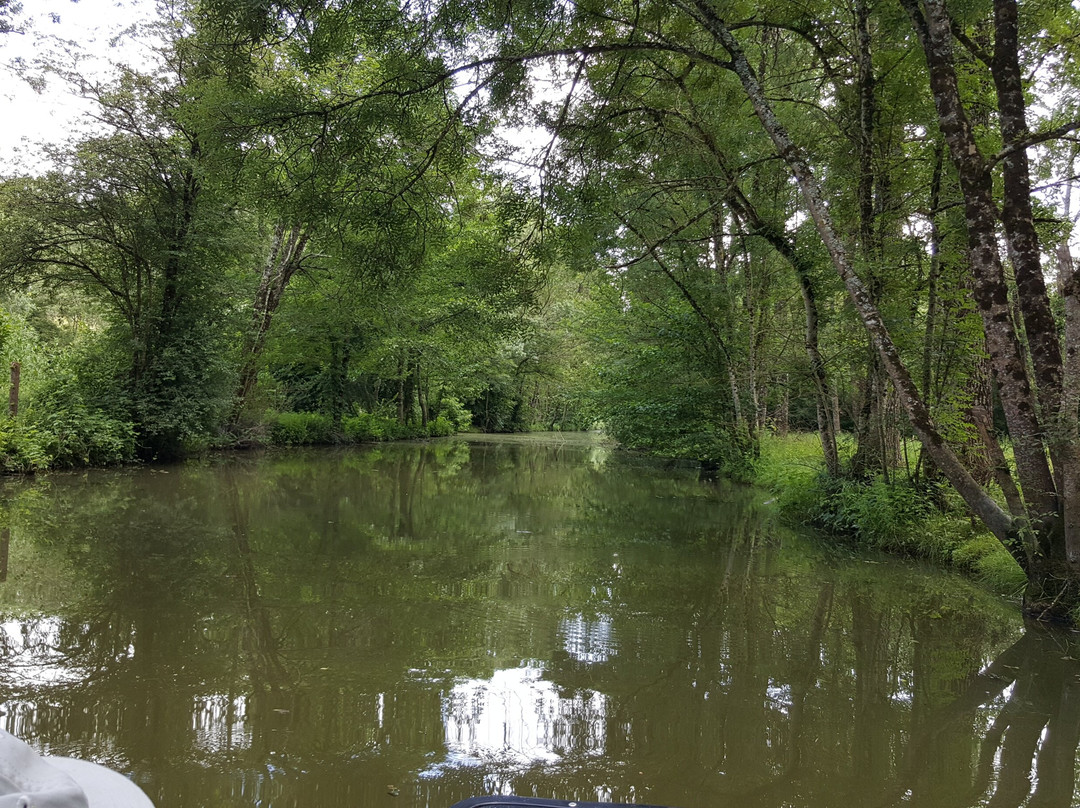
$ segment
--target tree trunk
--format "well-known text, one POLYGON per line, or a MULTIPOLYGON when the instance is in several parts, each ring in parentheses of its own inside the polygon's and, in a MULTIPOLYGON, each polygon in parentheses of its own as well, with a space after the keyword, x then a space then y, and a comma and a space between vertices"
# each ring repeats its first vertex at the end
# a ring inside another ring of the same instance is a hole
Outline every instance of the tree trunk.
POLYGON ((997 92, 1003 146, 1013 150, 1002 160, 1003 200, 1001 218, 1007 237, 1008 250, 1017 284, 1018 300, 1031 353, 1043 418, 1048 421, 1059 412, 1062 378, 1062 359, 1056 326, 1043 277, 1039 242, 1034 223, 1028 155, 1025 148, 1018 146, 1028 135, 1023 83, 1019 64, 1018 11, 1016 0, 994 0, 994 22, 995 38, 991 72, 997 92))
POLYGON ((789 434, 790 428, 790 374, 785 374, 781 380, 783 392, 780 403, 774 414, 774 423, 777 434, 781 437, 785 437, 789 434))
POLYGON ((856 428, 856 451, 851 461, 851 473, 856 476, 872 475, 880 472, 887 480, 896 459, 896 440, 890 438, 889 433, 896 430, 890 423, 888 411, 890 393, 887 374, 876 351, 872 351, 867 362, 867 377, 863 388, 859 419, 856 428))
POLYGON ((1059 424, 1062 448, 1059 454, 1062 482, 1062 497, 1064 512, 1064 554, 1069 565, 1080 565, 1080 273, 1067 244, 1058 248, 1059 273, 1063 280, 1062 289, 1065 305, 1066 333, 1066 352, 1059 424))
POLYGON ((399 424, 404 425, 406 422, 406 379, 408 366, 406 357, 403 351, 398 361, 398 380, 397 403, 398 407, 397 418, 399 424))
POLYGON ((421 424, 426 431, 429 420, 429 411, 426 397, 423 385, 423 381, 420 362, 417 360, 414 365, 414 372, 415 386, 417 401, 421 416, 421 424))
POLYGON ((979 149, 971 124, 962 103, 953 55, 950 20, 941 0, 924 0, 925 18, 917 0, 900 0, 916 29, 927 62, 939 123, 960 181, 967 225, 969 259, 973 275, 975 298, 984 326, 993 369, 1013 444, 1020 486, 1036 533, 1045 540, 1054 530, 1058 507, 1056 491, 1044 445, 1036 398, 1029 379, 1023 350, 1010 316, 1008 290, 998 249, 997 216, 991 172, 979 149))
POLYGON ((19 408, 21 367, 21 363, 17 361, 11 362, 10 371, 9 402, 9 418, 14 419, 17 417, 19 408))
POLYGON ((261 272, 259 285, 253 303, 252 326, 246 337, 242 352, 242 363, 229 421, 231 433, 238 433, 245 404, 249 401, 256 388, 260 361, 272 320, 291 278, 299 270, 309 236, 306 230, 298 224, 287 229, 283 222, 276 226, 269 256, 261 272))

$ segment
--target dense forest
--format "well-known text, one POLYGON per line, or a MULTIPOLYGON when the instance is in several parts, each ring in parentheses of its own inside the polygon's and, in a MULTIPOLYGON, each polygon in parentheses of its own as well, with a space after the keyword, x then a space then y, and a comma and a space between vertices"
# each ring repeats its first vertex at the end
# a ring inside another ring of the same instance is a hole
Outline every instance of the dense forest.
MULTIPOLYGON (((0 424, 0 451, 9 470, 175 456, 212 446, 358 441, 448 434, 457 430, 604 429, 623 445, 692 460, 744 480, 763 472, 762 443, 800 430, 818 435, 803 512, 825 528, 858 533, 857 510, 891 523, 943 511, 974 519, 1027 575, 1026 606, 1034 616, 1065 618, 1080 601, 1080 282, 1070 250, 1080 115, 1077 68, 1079 13, 1067 0, 853 0, 830 4, 644 0, 396 2, 382 0, 179 0, 161 5, 158 23, 136 34, 157 49, 154 67, 91 77, 61 62, 23 67, 28 79, 58 75, 94 103, 93 127, 49 151, 47 172, 7 172, 0 185, 1 354, 12 370, 9 417, 0 424), (532 145, 515 150, 512 137, 526 130, 532 145)), ((0 2, 1 38, 19 35, 20 9, 0 2)))

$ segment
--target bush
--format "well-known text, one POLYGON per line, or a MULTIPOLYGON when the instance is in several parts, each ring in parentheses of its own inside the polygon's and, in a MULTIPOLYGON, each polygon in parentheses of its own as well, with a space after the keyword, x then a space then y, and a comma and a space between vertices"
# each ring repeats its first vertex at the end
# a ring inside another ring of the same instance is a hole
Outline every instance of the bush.
POLYGON ((428 422, 428 435, 432 437, 442 437, 452 435, 457 431, 453 422, 444 415, 440 415, 435 420, 428 422))
POLYGON ((327 444, 333 442, 333 422, 330 417, 317 413, 305 412, 279 413, 272 423, 270 435, 272 444, 291 446, 314 444, 327 444))
POLYGON ((20 417, 34 427, 51 466, 108 465, 132 460, 136 453, 136 431, 133 422, 126 417, 127 400, 113 389, 107 381, 93 374, 101 368, 83 362, 83 355, 76 355, 53 365, 46 380, 34 393, 20 417))
POLYGON ((386 436, 385 426, 380 419, 370 413, 360 412, 353 416, 347 416, 342 419, 342 426, 344 437, 350 442, 367 442, 385 440, 386 436))
MULTIPOLYGON (((370 413, 359 411, 354 416, 346 416, 342 422, 342 429, 346 440, 350 442, 368 442, 450 436, 458 431, 456 423, 444 412, 428 423, 426 428, 417 423, 409 424, 402 424, 397 421, 396 417, 385 413, 370 413)), ((468 424, 468 411, 461 409, 465 414, 464 422, 468 424)))
POLYGON ((831 532, 853 536, 866 545, 896 551, 911 552, 917 548, 910 546, 918 541, 911 531, 924 532, 924 525, 934 510, 932 501, 926 492, 902 482, 887 483, 879 478, 871 480, 834 480, 819 478, 825 485, 815 522, 821 527, 831 532))
POLYGON ((406 437, 416 437, 410 431, 410 427, 398 424, 396 417, 383 413, 370 413, 359 411, 355 416, 346 416, 342 423, 345 438, 352 442, 366 442, 394 440, 406 437))
POLYGON ((803 434, 782 439, 771 437, 764 440, 761 456, 756 466, 758 484, 768 487, 787 519, 821 529, 834 535, 850 537, 862 544, 880 549, 948 560, 952 551, 961 541, 953 527, 962 523, 958 513, 943 514, 935 504, 942 500, 939 490, 901 480, 887 483, 881 478, 833 478, 824 472, 818 436, 803 434))
POLYGON ((72 402, 69 406, 43 414, 37 419, 46 440, 46 448, 51 456, 53 465, 107 465, 131 460, 135 456, 136 444, 134 424, 110 417, 100 410, 93 410, 80 403, 72 402))
POLYGON ((47 469, 51 463, 52 458, 46 447, 47 438, 35 428, 15 421, 3 420, 0 424, 0 461, 5 472, 29 472, 47 469))
POLYGON ((473 415, 456 397, 446 396, 439 401, 435 421, 442 419, 450 423, 453 432, 465 431, 472 425, 473 415))

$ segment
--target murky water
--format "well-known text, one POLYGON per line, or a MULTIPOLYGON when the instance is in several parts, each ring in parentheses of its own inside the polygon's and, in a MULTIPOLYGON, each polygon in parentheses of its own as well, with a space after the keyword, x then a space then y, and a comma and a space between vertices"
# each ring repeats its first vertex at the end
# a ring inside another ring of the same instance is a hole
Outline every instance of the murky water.
POLYGON ((1080 649, 1062 635, 1025 634, 1013 607, 953 576, 892 560, 837 554, 777 526, 759 506, 760 491, 697 482, 693 472, 609 451, 589 440, 529 437, 216 458, 183 466, 56 475, 6 484, 0 557, 0 723, 40 749, 98 760, 131 775, 162 808, 216 806, 442 808, 469 795, 497 792, 707 808, 714 806, 1070 806, 1080 725, 1080 649))

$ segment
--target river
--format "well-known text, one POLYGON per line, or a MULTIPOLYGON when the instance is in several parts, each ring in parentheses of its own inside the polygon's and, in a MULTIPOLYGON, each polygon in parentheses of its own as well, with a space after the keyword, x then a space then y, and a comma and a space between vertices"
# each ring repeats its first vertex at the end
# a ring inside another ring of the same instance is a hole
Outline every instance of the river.
POLYGON ((1070 635, 1025 631, 1015 606, 957 576, 901 560, 840 550, 780 526, 756 489, 698 481, 695 471, 611 450, 589 436, 462 437, 422 444, 223 455, 179 465, 65 473, 4 482, 0 558, 0 724, 41 750, 100 761, 134 778, 161 808, 213 806, 443 808, 471 794, 512 793, 569 799, 655 803, 683 808, 813 806, 1071 806, 1080 734, 1080 649, 1070 635))

